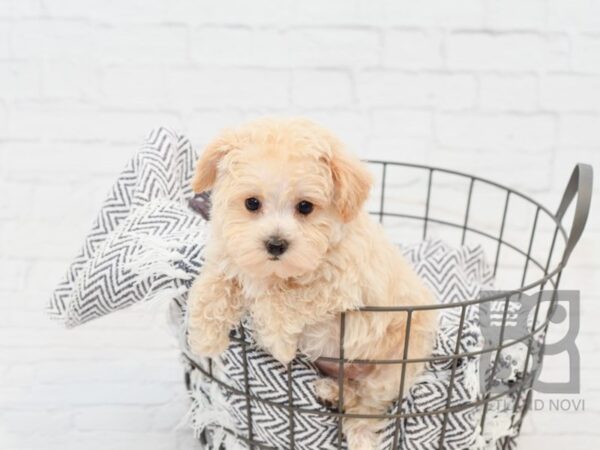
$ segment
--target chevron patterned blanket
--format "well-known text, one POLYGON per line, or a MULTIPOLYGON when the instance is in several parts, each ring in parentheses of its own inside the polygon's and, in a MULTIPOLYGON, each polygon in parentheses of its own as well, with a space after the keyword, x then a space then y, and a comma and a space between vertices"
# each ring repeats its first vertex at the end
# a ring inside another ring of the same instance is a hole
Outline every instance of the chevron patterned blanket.
MULTIPOLYGON (((168 129, 160 128, 151 132, 143 145, 118 177, 80 251, 54 292, 48 304, 48 313, 66 326, 73 327, 134 304, 159 297, 171 301, 173 322, 177 325, 182 351, 189 356, 185 361, 192 402, 190 421, 196 433, 208 436, 210 448, 246 448, 236 436, 248 435, 250 424, 254 438, 271 448, 290 449, 290 427, 293 421, 295 449, 337 449, 337 423, 334 418, 317 414, 329 410, 317 401, 311 383, 319 375, 316 366, 300 356, 292 364, 291 386, 293 405, 303 410, 289 415, 288 372, 268 354, 252 344, 246 349, 235 343, 210 369, 235 390, 226 390, 203 376, 201 368, 208 369, 206 360, 193 360, 185 348, 184 316, 186 295, 190 285, 201 269, 203 244, 206 238, 206 221, 201 199, 191 209, 187 201, 194 196, 190 187, 196 156, 188 139, 168 129), (245 396, 231 393, 244 390, 246 376, 251 388, 252 394, 269 402, 247 402, 245 396), (248 362, 245 371, 243 362, 244 356, 248 362)), ((481 400, 480 377, 480 358, 476 355, 459 360, 455 371, 452 393, 448 395, 453 363, 442 359, 428 364, 425 371, 393 409, 409 415, 401 424, 398 449, 436 449, 445 423, 444 449, 495 448, 500 438, 516 435, 516 430, 511 425, 512 406, 488 412, 485 427, 481 428, 481 408, 464 406, 481 400), (448 413, 428 415, 424 413, 448 408, 448 413)), ((491 288, 493 277, 481 247, 451 247, 438 239, 403 247, 404 254, 442 302, 451 303, 476 297, 480 291, 491 288)), ((484 341, 476 308, 468 308, 458 346, 459 308, 453 308, 442 314, 434 355, 449 356, 458 348, 460 352, 477 352, 484 341)), ((395 425, 391 423, 383 432, 384 448, 391 448, 395 425)), ((511 383, 518 374, 505 375, 496 383, 511 383)), ((502 355, 501 365, 512 356, 502 355)), ((252 342, 251 331, 244 337, 252 342)))

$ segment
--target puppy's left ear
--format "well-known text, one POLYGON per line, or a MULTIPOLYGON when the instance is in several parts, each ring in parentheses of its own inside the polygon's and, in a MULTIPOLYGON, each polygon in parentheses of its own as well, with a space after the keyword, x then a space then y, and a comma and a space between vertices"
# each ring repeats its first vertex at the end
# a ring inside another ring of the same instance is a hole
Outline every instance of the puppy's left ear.
POLYGON ((195 193, 200 193, 209 190, 215 183, 217 176, 219 163, 226 154, 233 149, 237 147, 237 139, 234 131, 228 130, 225 131, 205 148, 196 165, 196 171, 192 183, 192 188, 195 193))
POLYGON ((341 144, 333 145, 333 152, 330 164, 334 185, 334 199, 335 205, 342 219, 345 223, 349 222, 355 218, 359 213, 368 197, 372 181, 372 177, 365 164, 352 155, 348 154, 341 148, 341 144))

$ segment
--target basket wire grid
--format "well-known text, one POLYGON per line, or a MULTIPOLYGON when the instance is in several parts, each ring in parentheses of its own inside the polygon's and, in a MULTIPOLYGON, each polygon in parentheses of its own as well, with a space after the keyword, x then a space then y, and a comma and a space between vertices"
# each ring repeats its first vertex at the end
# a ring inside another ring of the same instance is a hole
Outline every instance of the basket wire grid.
MULTIPOLYGON (((252 449, 276 449, 258 440, 253 431, 251 402, 262 402, 289 412, 289 434, 291 449, 295 448, 294 413, 337 417, 337 449, 343 449, 343 418, 365 418, 394 420, 393 450, 397 450, 401 421, 410 417, 441 415, 442 427, 437 448, 443 449, 446 437, 449 413, 468 408, 481 408, 480 433, 484 432, 490 404, 509 395, 516 396, 512 413, 511 422, 518 434, 531 402, 532 390, 540 365, 533 367, 533 342, 539 336, 544 340, 554 309, 562 272, 584 229, 590 208, 593 175, 591 166, 582 163, 575 166, 558 208, 554 213, 528 196, 493 181, 456 171, 422 165, 383 161, 368 161, 379 173, 380 183, 369 212, 383 224, 392 218, 419 225, 420 237, 424 240, 431 236, 433 228, 439 227, 458 230, 458 241, 461 245, 486 242, 493 247, 493 275, 497 275, 509 253, 521 259, 522 263, 512 263, 513 270, 517 275, 514 287, 497 293, 454 303, 413 306, 384 307, 374 306, 362 307, 360 311, 372 313, 400 312, 407 315, 402 359, 374 360, 349 360, 344 357, 344 341, 346 326, 346 313, 340 314, 339 357, 321 357, 327 361, 339 364, 339 398, 337 409, 325 412, 304 409, 293 404, 291 377, 291 362, 288 368, 288 402, 284 405, 251 393, 248 380, 247 341, 242 325, 237 342, 241 343, 245 391, 237 389, 213 375, 213 363, 209 360, 207 368, 188 358, 192 366, 227 391, 245 397, 247 436, 235 435, 252 449), (344 391, 343 390, 344 363, 363 364, 393 364, 399 366, 400 385, 396 412, 385 414, 348 414, 343 412, 344 391), (413 312, 425 309, 455 309, 459 311, 458 333, 453 354, 423 358, 407 358, 413 312), (405 391, 406 364, 442 361, 452 362, 444 409, 431 411, 403 414, 400 407, 405 391), (468 308, 494 301, 500 303, 502 316, 498 345, 485 347, 477 351, 460 352, 460 344, 468 308), (476 401, 451 407, 457 367, 461 358, 488 355, 494 360, 484 390, 476 401), (390 210, 389 192, 394 190, 389 176, 392 169, 399 169, 424 176, 426 188, 424 210, 420 215, 390 210), (436 217, 432 208, 432 200, 439 192, 433 192, 435 178, 443 175, 452 177, 466 184, 467 188, 465 207, 461 220, 436 217), (542 308, 542 296, 538 294, 530 327, 521 337, 505 340, 505 331, 511 303, 520 301, 521 296, 549 289, 554 293, 549 304, 542 308), (500 393, 492 393, 491 383, 498 369, 501 351, 520 343, 526 343, 527 351, 521 378, 500 393), (498 231, 491 231, 478 225, 473 199, 476 191, 484 187, 493 190, 503 198, 498 231), (528 228, 528 240, 518 245, 506 238, 507 224, 510 220, 511 202, 518 200, 534 210, 530 221, 519 216, 521 234, 528 228), (565 214, 576 197, 571 226, 567 229, 564 224, 565 214), (539 242, 542 251, 535 253, 533 244, 539 234, 544 239, 539 242), (557 245, 562 246, 562 254, 557 249, 557 245), (542 225, 544 219, 547 223, 545 229, 542 225)), ((516 436, 505 436, 500 443, 500 449, 511 449, 516 436)), ((207 436, 203 432, 199 439, 205 444, 207 436)), ((186 376, 186 385, 190 386, 189 372, 186 376)))

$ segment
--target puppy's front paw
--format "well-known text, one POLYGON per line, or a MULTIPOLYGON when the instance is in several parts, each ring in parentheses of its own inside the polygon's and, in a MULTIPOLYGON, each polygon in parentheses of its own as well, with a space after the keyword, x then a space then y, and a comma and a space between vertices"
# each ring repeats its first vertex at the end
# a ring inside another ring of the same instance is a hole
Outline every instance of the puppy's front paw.
POLYGON ((229 335, 228 330, 224 331, 215 327, 202 327, 190 326, 188 329, 188 343, 190 348, 195 355, 207 357, 216 357, 226 351, 229 345, 229 335))
POLYGON ((320 402, 325 406, 331 408, 337 408, 339 399, 339 386, 337 380, 330 378, 317 378, 314 382, 315 393, 320 402))
POLYGON ((292 361, 295 357, 297 348, 296 343, 285 343, 282 339, 280 341, 273 343, 265 345, 266 350, 270 352, 274 358, 278 360, 281 364, 286 365, 292 361))

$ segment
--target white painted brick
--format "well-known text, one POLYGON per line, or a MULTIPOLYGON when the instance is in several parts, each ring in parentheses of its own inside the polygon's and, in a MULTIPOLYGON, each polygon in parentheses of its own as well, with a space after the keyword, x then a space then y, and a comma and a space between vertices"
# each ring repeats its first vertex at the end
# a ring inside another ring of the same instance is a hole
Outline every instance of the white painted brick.
POLYGON ((425 0, 414 2, 391 0, 385 0, 384 5, 384 20, 388 23, 396 25, 413 26, 435 26, 452 28, 457 27, 466 27, 479 28, 483 25, 485 5, 483 1, 479 0, 459 0, 456 2, 449 2, 442 0, 425 0))
MULTIPOLYGON (((64 275, 65 271, 64 261, 60 260, 43 260, 41 259, 30 262, 27 274, 28 280, 35 279, 36 283, 35 289, 44 292, 50 292, 56 285, 59 279, 64 275)), ((53 197, 47 197, 47 199, 53 197)))
MULTIPOLYGON (((99 168, 105 167, 105 162, 112 167, 115 160, 111 157, 116 157, 119 161, 123 161, 123 153, 125 149, 127 155, 131 154, 146 137, 152 129, 162 126, 178 130, 182 127, 180 114, 171 110, 160 110, 154 111, 145 109, 141 111, 113 110, 103 110, 98 114, 88 117, 93 120, 91 124, 91 134, 96 136, 104 142, 107 138, 107 130, 113 130, 110 135, 108 141, 112 146, 102 146, 102 152, 107 155, 107 160, 98 163, 99 168)), ((90 137, 81 136, 82 140, 90 137)))
POLYGON ((74 415, 73 420, 74 425, 78 430, 89 431, 123 431, 144 433, 151 430, 153 412, 147 408, 135 407, 118 407, 111 405, 112 406, 94 407, 89 407, 81 410, 74 415))
POLYGON ((166 104, 165 81, 165 72, 163 68, 159 67, 142 67, 135 66, 131 67, 109 67, 104 70, 101 78, 102 102, 112 107, 129 108, 154 108, 162 106, 166 104))
MULTIPOLYGON (((66 333, 60 333, 48 334, 46 344, 52 347, 77 347, 92 348, 99 346, 106 348, 114 347, 116 348, 127 347, 131 349, 152 349, 154 350, 174 348, 175 341, 166 333, 155 332, 155 338, 148 337, 148 333, 144 330, 132 329, 134 330, 112 330, 110 337, 104 336, 104 341, 101 345, 97 345, 98 337, 104 335, 104 331, 100 332, 88 332, 79 334, 78 339, 74 339, 72 334, 66 333)), ((7 347, 24 348, 39 345, 39 338, 28 330, 15 328, 11 329, 0 330, 0 336, 4 339, 0 344, 0 348, 7 347)), ((50 288, 45 290, 36 290, 35 295, 50 291, 50 288)), ((161 376, 159 381, 163 381, 164 374, 161 376)), ((52 283, 53 288, 56 283, 52 283)), ((40 302, 36 299, 36 303, 40 302)), ((172 373, 169 369, 168 373, 172 373)))
MULTIPOLYGON (((7 137, 9 133, 8 114, 8 108, 4 104, 0 103, 0 138, 7 137)), ((7 150, 6 146, 0 145, 0 157, 4 157, 8 150, 7 150)))
POLYGON ((270 71, 257 69, 213 69, 172 69, 167 74, 167 91, 169 95, 169 100, 172 104, 182 108, 237 107, 267 107, 282 108, 289 105, 289 99, 290 75, 285 71, 275 70, 270 71))
POLYGON ((175 395, 171 401, 164 405, 162 405, 154 411, 153 418, 152 429, 158 431, 162 430, 167 431, 172 431, 182 424, 188 412, 190 405, 183 385, 179 395, 175 395))
POLYGON ((105 64, 120 63, 143 63, 155 65, 167 65, 187 62, 188 56, 188 33, 184 26, 176 25, 167 25, 161 26, 139 25, 125 26, 120 25, 99 28, 95 34, 97 49, 97 57, 105 64))
MULTIPOLYGON (((98 362, 107 362, 144 357, 163 358, 167 365, 177 360, 179 353, 176 349, 133 349, 126 346, 106 348, 94 347, 93 351, 89 348, 74 346, 59 347, 39 346, 35 347, 7 348, 0 352, 0 362, 6 366, 13 364, 33 365, 41 362, 56 361, 77 361, 88 362, 92 360, 98 362)), ((38 305, 35 310, 20 308, 21 316, 16 322, 20 327, 29 326, 28 317, 33 317, 33 323, 43 325, 30 330, 44 330, 44 336, 59 332, 70 333, 56 323, 50 321, 41 310, 45 305, 46 298, 39 298, 38 305)), ((102 328, 105 334, 97 333, 96 338, 101 336, 105 338, 113 329, 113 317, 103 319, 102 328)), ((126 382, 137 381, 139 377, 131 377, 126 382)), ((153 327, 148 333, 150 337, 155 331, 153 327)), ((110 381, 110 377, 106 378, 98 381, 110 381)))
POLYGON ((38 17, 43 14, 43 9, 42 0, 2 0, 0 11, 0 17, 17 18, 38 17))
POLYGON ((287 25, 293 21, 296 1, 288 0, 256 0, 251 3, 244 0, 224 0, 217 3, 209 2, 200 3, 195 0, 180 0, 176 2, 168 3, 168 7, 164 17, 166 21, 182 22, 194 25, 198 24, 205 25, 248 25, 263 26, 267 25, 276 26, 287 25))
MULTIPOLYGON (((92 118, 89 110, 81 110, 74 112, 69 112, 62 108, 54 114, 49 113, 50 109, 41 107, 34 103, 30 106, 21 106, 12 108, 8 123, 7 137, 14 139, 38 139, 43 136, 47 138, 58 137, 89 139, 95 139, 99 137, 91 134, 92 118)), ((20 158, 20 154, 12 152, 10 155, 9 163, 20 158)), ((35 160, 31 162, 35 165, 35 160)))
POLYGON ((470 75, 446 74, 417 74, 391 71, 375 70, 360 72, 357 77, 357 93, 360 103, 369 106, 429 107, 436 107, 442 109, 466 109, 471 107, 475 104, 476 92, 476 82, 474 77, 470 75))
MULTIPOLYGON (((519 152, 513 152, 510 157, 506 157, 506 152, 496 151, 489 151, 442 148, 432 150, 430 157, 432 162, 437 166, 450 168, 459 171, 464 171, 467 166, 470 173, 476 173, 485 178, 499 181, 505 185, 531 193, 548 190, 552 182, 552 162, 547 158, 541 158, 539 153, 519 152)), ((499 210, 495 205, 490 205, 492 209, 499 210)))
POLYGON ((296 66, 325 67, 336 67, 341 65, 353 67, 358 66, 369 66, 378 64, 381 58, 380 37, 378 31, 367 29, 314 29, 307 28, 303 29, 292 29, 289 33, 290 56, 296 66))
POLYGON ((168 4, 162 0, 129 0, 125 1, 105 0, 42 0, 45 14, 54 18, 79 18, 111 23, 127 21, 128 22, 162 22, 169 8, 168 4))
POLYGON ((546 70, 559 70, 568 67, 568 43, 564 37, 555 37, 547 38, 539 34, 525 33, 491 34, 476 32, 461 32, 452 34, 447 38, 446 45, 447 65, 453 69, 518 71, 529 70, 533 71, 546 70))
POLYGON ((349 106, 353 101, 353 88, 352 81, 349 74, 343 71, 319 70, 294 71, 292 78, 292 103, 297 106, 311 108, 327 107, 328 108, 349 106))
POLYGON ((79 450, 83 448, 87 450, 110 450, 133 449, 156 450, 172 449, 176 438, 176 433, 158 433, 154 432, 144 433, 110 432, 78 432, 73 430, 68 433, 41 435, 30 433, 18 436, 8 435, 6 439, 8 447, 12 450, 28 450, 40 448, 47 450, 79 450))
POLYGON ((287 33, 280 30, 267 29, 263 30, 244 27, 202 27, 192 29, 190 40, 190 54, 193 62, 203 65, 225 66, 282 67, 289 66, 292 55, 290 51, 287 33))
POLYGON ((372 132, 374 136, 414 137, 433 137, 433 132, 432 124, 433 122, 432 114, 430 111, 416 110, 375 109, 372 113, 372 132))
POLYGON ((600 74, 600 36, 584 36, 578 35, 573 37, 572 38, 572 67, 574 71, 579 72, 600 74))
POLYGON ((6 413, 2 420, 3 428, 10 432, 14 432, 26 434, 34 432, 40 434, 52 434, 67 433, 71 426, 72 421, 69 413, 63 412, 54 412, 50 414, 46 411, 15 411, 14 410, 6 413))
MULTIPOLYGON (((119 382, 126 383, 139 378, 148 379, 148 374, 143 371, 141 358, 132 361, 116 360, 117 361, 107 360, 94 361, 78 359, 54 361, 41 361, 36 364, 37 372, 36 378, 39 383, 48 384, 80 383, 93 382, 119 382)), ((57 330, 54 332, 67 333, 74 337, 74 335, 66 330, 57 330)), ((169 361, 163 361, 167 365, 171 365, 175 362, 169 361)))
POLYGON ((93 29, 90 22, 77 20, 51 20, 34 18, 36 19, 19 20, 12 22, 10 39, 13 55, 21 59, 28 58, 43 60, 67 60, 80 62, 91 59, 93 55, 92 49, 93 45, 93 29))
POLYGON ((41 72, 43 97, 53 99, 85 100, 84 101, 96 100, 100 97, 99 86, 99 72, 96 66, 92 63, 77 61, 44 61, 41 72))
POLYGON ((2 258, 0 261, 0 268, 3 275, 0 279, 0 292, 12 292, 19 291, 24 287, 26 279, 29 264, 24 261, 11 258, 2 258))
POLYGON ((342 25, 346 26, 357 25, 366 25, 381 24, 382 18, 382 2, 374 2, 367 0, 331 0, 324 2, 317 0, 306 0, 294 3, 292 22, 305 25, 342 25))
POLYGON ((439 68, 443 66, 442 49, 442 43, 441 34, 438 32, 410 30, 390 30, 385 33, 384 51, 383 62, 385 66, 391 67, 417 69, 423 69, 439 68))
POLYGON ((19 386, 23 387, 32 385, 37 380, 37 370, 35 366, 28 364, 17 364, 19 363, 9 366, 3 376, 3 382, 7 386, 19 386))
POLYGON ((21 182, 10 180, 0 178, 0 202, 0 220, 5 219, 14 219, 25 216, 30 210, 30 200, 33 188, 29 182, 21 182))
MULTIPOLYGON (((50 385, 44 385, 36 384, 15 389, 10 392, 6 392, 6 406, 28 408, 35 406, 49 408, 76 406, 108 405, 138 405, 147 407, 164 403, 171 399, 173 390, 172 386, 156 383, 103 383, 86 382, 77 383, 50 385)), ((4 390, 0 387, 0 393, 4 390)))
POLYGON ((366 113, 354 110, 305 110, 302 115, 310 118, 324 125, 337 135, 348 148, 351 151, 359 155, 366 157, 364 146, 369 133, 369 118, 366 113))
POLYGON ((570 114, 565 114, 560 116, 559 135, 559 143, 564 146, 587 147, 595 148, 599 152, 598 157, 598 161, 600 161, 600 115, 570 114))
POLYGON ((217 136, 223 129, 239 125, 243 121, 241 113, 231 111, 207 110, 198 110, 187 114, 184 118, 184 128, 181 130, 189 137, 196 152, 200 153, 209 142, 217 136))
POLYGON ((39 99, 41 90, 41 77, 39 65, 34 62, 10 61, 5 62, 0 62, 0 100, 6 100, 29 99, 39 99))
POLYGON ((491 74, 489 75, 483 75, 480 79, 480 106, 483 110, 524 111, 531 111, 537 109, 539 104, 538 83, 537 77, 530 75, 503 75, 491 74))
POLYGON ((483 115, 477 114, 438 114, 435 119, 436 130, 441 144, 449 147, 479 150, 494 150, 504 152, 515 150, 538 153, 550 150, 554 142, 556 125, 554 119, 548 115, 532 115, 514 116, 506 114, 483 115))
POLYGON ((386 136, 375 136, 370 138, 365 148, 364 157, 375 160, 405 162, 419 164, 428 164, 431 162, 429 158, 430 152, 434 145, 433 139, 419 136, 404 136, 388 135, 386 136))
POLYGON ((600 4, 594 0, 575 0, 571 1, 553 0, 548 0, 548 26, 552 29, 560 30, 597 32, 600 28, 600 4))
MULTIPOLYGON (((156 358, 152 360, 144 361, 141 365, 140 376, 144 376, 143 374, 152 373, 152 382, 177 383, 181 381, 183 370, 178 358, 169 361, 161 360, 156 358)), ((177 353, 178 348, 176 339, 171 339, 171 335, 165 336, 168 333, 162 333, 162 340, 169 343, 174 354, 177 353)), ((161 345, 153 345, 152 347, 158 349, 161 345)))
MULTIPOLYGON (((2 221, 0 229, 0 242, 4 256, 14 258, 24 257, 25 258, 38 258, 42 255, 49 257, 62 257, 66 258, 73 257, 78 247, 65 245, 72 240, 72 236, 83 236, 88 227, 80 226, 78 230, 73 224, 69 227, 53 227, 51 235, 53 239, 48 239, 48 235, 42 232, 44 223, 39 221, 12 220, 10 221, 2 221)), ((73 215, 72 210, 69 214, 73 215)))
POLYGON ((600 100, 600 77, 569 75, 552 75, 544 76, 541 80, 541 102, 542 106, 553 110, 564 111, 597 111, 600 100))
MULTIPOLYGON (((83 18, 95 15, 102 10, 96 7, 99 6, 97 2, 93 0, 41 0, 45 11, 50 17, 57 18, 83 18)), ((109 6, 113 2, 105 2, 105 8, 109 6)), ((123 4, 130 3, 132 2, 123 2, 123 4)))
POLYGON ((491 0, 487 2, 486 17, 486 25, 494 29, 500 29, 515 30, 517 29, 530 30, 544 29, 546 23, 547 13, 547 2, 544 0, 528 0, 524 1, 516 0, 491 0))
MULTIPOLYGON (((156 432, 152 432, 136 433, 124 432, 98 433, 94 432, 82 434, 82 438, 89 442, 90 450, 104 450, 108 448, 113 450, 126 449, 161 450, 166 450, 174 448, 179 432, 172 431, 168 432, 156 432)), ((78 446, 72 449, 77 450, 78 446)))
POLYGON ((12 57, 11 42, 10 37, 11 39, 11 27, 4 22, 0 28, 0 58, 7 59, 12 57))
MULTIPOLYGON (((118 110, 100 110, 88 107, 80 108, 64 107, 53 113, 54 109, 50 108, 42 103, 41 106, 36 105, 14 108, 9 119, 7 135, 15 139, 31 139, 43 137, 47 139, 61 141, 101 141, 124 142, 137 145, 141 143, 151 129, 158 126, 166 126, 178 129, 181 123, 177 115, 171 113, 156 111, 131 112, 118 110)), ((61 144, 52 144, 56 151, 61 151, 61 144)), ((100 168, 106 161, 98 161, 100 168)), ((13 153, 10 158, 21 158, 13 153)), ((51 153, 42 157, 52 158, 51 153)), ((65 160, 66 165, 70 165, 71 161, 65 160)), ((31 161, 35 166, 38 161, 31 161)))

